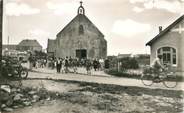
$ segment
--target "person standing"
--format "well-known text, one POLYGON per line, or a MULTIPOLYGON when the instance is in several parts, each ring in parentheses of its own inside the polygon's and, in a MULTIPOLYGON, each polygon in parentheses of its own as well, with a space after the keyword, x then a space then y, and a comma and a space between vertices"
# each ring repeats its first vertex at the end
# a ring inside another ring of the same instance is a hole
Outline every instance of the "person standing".
POLYGON ((94 69, 96 72, 98 67, 98 63, 97 59, 94 59, 93 64, 94 69))
POLYGON ((104 68, 104 59, 102 58, 100 60, 99 58, 100 67, 101 72, 104 68))
POLYGON ((63 59, 60 61, 62 62, 61 67, 61 73, 64 73, 65 71, 65 60, 63 59))
MULTIPOLYGON (((59 72, 58 69, 58 60, 60 59, 57 59, 55 63, 57 74, 59 72)), ((51 60, 51 64, 52 66, 52 62, 51 60)))
POLYGON ((105 63, 105 69, 109 69, 110 66, 108 58, 106 58, 105 63))
POLYGON ((28 59, 29 63, 28 61, 29 65, 29 69, 32 70, 33 66, 33 60, 34 62, 33 57, 31 53, 28 59))
POLYGON ((56 63, 56 68, 58 73, 60 73, 61 67, 61 59, 59 57, 56 63))
POLYGON ((69 71, 68 66, 69 68, 69 61, 67 56, 66 55, 65 62, 65 73, 68 73, 69 71))
POLYGON ((91 68, 92 64, 90 59, 87 59, 86 62, 86 70, 88 75, 91 75, 91 68))
POLYGON ((77 73, 77 62, 78 62, 76 58, 74 60, 73 58, 72 64, 73 68, 73 72, 76 73, 77 73))

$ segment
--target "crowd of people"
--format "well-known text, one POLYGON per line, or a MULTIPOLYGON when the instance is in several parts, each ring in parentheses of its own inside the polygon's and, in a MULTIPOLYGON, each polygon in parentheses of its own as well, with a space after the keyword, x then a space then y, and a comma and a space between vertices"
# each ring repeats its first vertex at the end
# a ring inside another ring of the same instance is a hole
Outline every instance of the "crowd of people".
POLYGON ((31 57, 27 60, 29 60, 30 69, 35 68, 42 68, 47 67, 52 69, 56 69, 56 72, 59 73, 70 73, 70 72, 74 73, 78 73, 78 68, 85 68, 87 73, 87 74, 91 75, 91 70, 94 69, 94 71, 98 71, 106 69, 110 68, 109 67, 109 60, 107 59, 96 59, 98 58, 93 59, 89 59, 83 58, 81 59, 69 57, 61 58, 55 58, 41 59, 37 59, 33 57, 31 57))
POLYGON ((38 58, 34 56, 31 55, 28 59, 29 67, 29 69, 33 70, 31 69, 34 68, 42 68, 46 67, 47 63, 47 59, 45 58, 38 58))

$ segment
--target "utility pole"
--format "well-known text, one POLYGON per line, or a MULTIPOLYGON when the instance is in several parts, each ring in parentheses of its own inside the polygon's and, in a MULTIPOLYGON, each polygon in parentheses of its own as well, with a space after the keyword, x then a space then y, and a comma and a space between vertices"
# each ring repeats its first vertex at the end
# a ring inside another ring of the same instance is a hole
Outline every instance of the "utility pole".
POLYGON ((1 76, 2 69, 1 71, 2 67, 1 69, 2 63, 2 38, 3 34, 2 36, 3 32, 2 33, 3 29, 3 0, 0 0, 0 79, 2 75, 1 76))

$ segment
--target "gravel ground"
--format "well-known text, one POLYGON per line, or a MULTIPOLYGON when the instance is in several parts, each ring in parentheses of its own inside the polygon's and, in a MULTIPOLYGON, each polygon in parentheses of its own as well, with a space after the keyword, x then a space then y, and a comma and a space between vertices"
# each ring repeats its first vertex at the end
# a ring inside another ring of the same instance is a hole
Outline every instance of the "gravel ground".
POLYGON ((28 107, 20 108, 16 109, 11 113, 182 113, 184 104, 183 99, 183 91, 178 91, 162 89, 154 89, 144 88, 132 86, 120 86, 116 85, 92 83, 82 82, 71 81, 59 80, 25 80, 22 85, 27 88, 44 88, 48 92, 49 99, 39 101, 28 107), (57 96, 50 96, 50 93, 57 94, 57 96))

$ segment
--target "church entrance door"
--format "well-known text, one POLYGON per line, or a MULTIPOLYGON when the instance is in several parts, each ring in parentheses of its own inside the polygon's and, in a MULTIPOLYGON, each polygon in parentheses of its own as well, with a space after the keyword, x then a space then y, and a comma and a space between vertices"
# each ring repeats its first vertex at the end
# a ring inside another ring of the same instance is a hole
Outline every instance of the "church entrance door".
POLYGON ((85 49, 80 49, 76 50, 76 57, 80 59, 88 57, 87 56, 87 50, 85 49))

